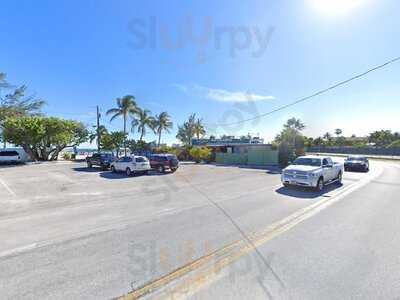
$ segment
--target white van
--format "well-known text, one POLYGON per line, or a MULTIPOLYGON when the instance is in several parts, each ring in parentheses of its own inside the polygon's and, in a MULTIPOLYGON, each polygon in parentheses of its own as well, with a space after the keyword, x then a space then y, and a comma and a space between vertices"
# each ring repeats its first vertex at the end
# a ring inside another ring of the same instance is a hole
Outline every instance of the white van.
POLYGON ((16 149, 0 149, 0 163, 21 163, 27 161, 27 156, 24 150, 16 149))

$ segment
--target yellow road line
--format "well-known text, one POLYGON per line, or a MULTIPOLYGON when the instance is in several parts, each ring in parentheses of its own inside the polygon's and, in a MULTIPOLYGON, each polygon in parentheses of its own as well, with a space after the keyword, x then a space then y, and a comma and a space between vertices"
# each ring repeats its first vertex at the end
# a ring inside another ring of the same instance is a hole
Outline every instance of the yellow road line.
MULTIPOLYGON (((187 296, 193 293, 209 282, 217 277, 220 270, 236 261, 254 250, 253 246, 248 244, 243 238, 230 244, 181 267, 170 273, 162 277, 140 287, 119 299, 126 300, 138 299, 146 295, 150 294, 187 275, 193 271, 198 270, 198 274, 194 274, 193 278, 187 278, 176 287, 166 290, 167 295, 163 297, 174 299, 187 296), (206 270, 199 270, 204 266, 206 270), (211 266, 210 262, 215 262, 211 266)), ((353 184, 342 190, 336 195, 332 197, 323 199, 294 213, 291 215, 269 226, 262 232, 250 235, 249 238, 253 243, 257 247, 266 243, 276 237, 284 233, 323 210, 342 199, 349 194, 365 185, 377 177, 382 173, 381 169, 362 180, 353 184)))

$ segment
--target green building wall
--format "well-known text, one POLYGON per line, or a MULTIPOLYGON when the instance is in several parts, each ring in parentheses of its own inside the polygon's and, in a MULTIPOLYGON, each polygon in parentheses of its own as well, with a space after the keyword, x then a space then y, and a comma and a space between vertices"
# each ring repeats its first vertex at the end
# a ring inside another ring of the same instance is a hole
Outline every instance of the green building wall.
POLYGON ((261 149, 259 150, 252 149, 245 153, 216 153, 216 163, 220 164, 241 165, 278 165, 278 151, 261 149))

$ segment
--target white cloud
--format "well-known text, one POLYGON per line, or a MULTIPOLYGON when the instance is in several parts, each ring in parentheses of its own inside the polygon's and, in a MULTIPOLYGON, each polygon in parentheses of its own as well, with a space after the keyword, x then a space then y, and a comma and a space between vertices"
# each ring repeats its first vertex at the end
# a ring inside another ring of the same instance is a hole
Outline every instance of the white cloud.
POLYGON ((188 87, 184 85, 180 84, 173 84, 174 87, 180 90, 185 93, 189 92, 188 91, 188 87))
POLYGON ((198 85, 188 86, 178 84, 173 85, 183 92, 188 93, 195 93, 212 100, 223 102, 238 102, 259 101, 263 101, 274 100, 276 97, 269 95, 265 95, 248 92, 242 91, 230 91, 223 89, 216 89, 202 86, 198 85))
POLYGON ((257 101, 261 101, 272 100, 276 98, 270 95, 264 95, 247 92, 239 91, 231 91, 220 89, 213 89, 209 88, 207 91, 207 97, 210 99, 218 101, 227 102, 240 102, 257 101))

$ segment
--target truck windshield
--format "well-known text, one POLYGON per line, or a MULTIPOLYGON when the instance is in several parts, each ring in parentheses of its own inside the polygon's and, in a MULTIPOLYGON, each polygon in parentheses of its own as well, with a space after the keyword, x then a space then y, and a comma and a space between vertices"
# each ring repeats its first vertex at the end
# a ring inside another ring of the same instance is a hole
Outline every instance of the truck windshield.
POLYGON ((321 166, 321 159, 311 158, 297 158, 293 163, 293 165, 297 165, 314 166, 321 166))

